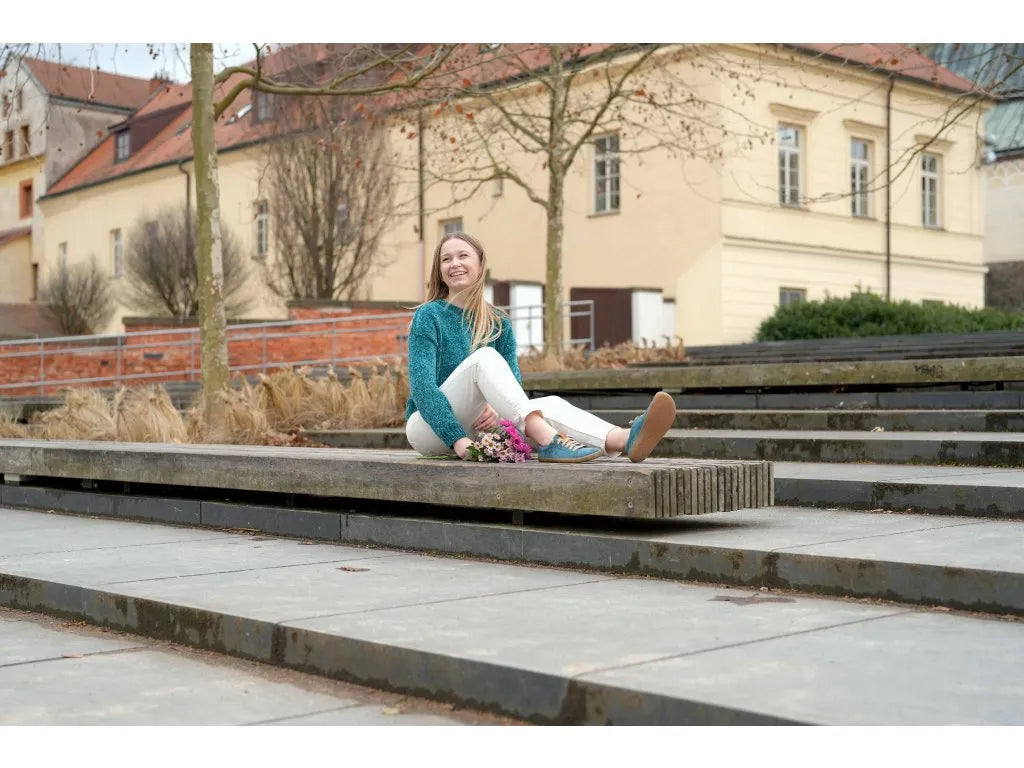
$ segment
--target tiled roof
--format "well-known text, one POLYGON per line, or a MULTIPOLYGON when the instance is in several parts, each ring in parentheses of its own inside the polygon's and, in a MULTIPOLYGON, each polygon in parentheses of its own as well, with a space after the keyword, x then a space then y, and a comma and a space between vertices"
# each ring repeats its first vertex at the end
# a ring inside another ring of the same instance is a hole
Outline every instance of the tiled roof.
POLYGON ((134 110, 141 106, 149 96, 153 87, 150 80, 104 72, 97 70, 27 57, 21 60, 49 94, 79 102, 99 104, 134 110))
MULTIPOLYGON (((83 186, 88 186, 122 176, 191 158, 193 154, 191 132, 192 111, 190 85, 168 86, 132 118, 180 107, 184 102, 190 105, 143 146, 133 151, 125 161, 115 162, 114 150, 115 137, 112 133, 66 174, 47 190, 47 197, 61 194, 83 186)), ((245 91, 237 97, 231 107, 216 124, 214 134, 218 149, 222 151, 247 144, 270 135, 273 131, 273 123, 255 123, 251 112, 242 119, 231 120, 244 106, 251 104, 251 91, 245 91)), ((217 89, 215 98, 220 96, 245 75, 234 75, 217 89)))
POLYGON ((0 309, 0 339, 9 339, 43 337, 49 337, 61 335, 58 323, 45 305, 37 303, 2 303, 0 309))
MULTIPOLYGON (((100 144, 47 190, 46 197, 57 195, 79 188, 191 158, 193 154, 190 128, 192 120, 191 84, 167 84, 149 101, 128 119, 134 121, 163 112, 170 112, 187 105, 180 114, 141 147, 135 148, 126 160, 115 163, 114 153, 115 141, 114 135, 107 136, 100 144)), ((357 48, 351 44, 299 44, 284 48, 262 59, 261 66, 265 74, 278 75, 288 71, 290 80, 316 79, 339 64, 339 59, 351 55, 357 48)), ((218 150, 222 151, 247 145, 273 135, 277 129, 273 121, 256 123, 252 108, 253 92, 247 89, 236 97, 231 106, 216 123, 214 135, 218 150), (251 107, 242 118, 236 116, 247 106, 251 107)), ((220 98, 247 76, 237 72, 216 88, 214 100, 220 98)))
POLYGON ((826 43, 789 44, 789 47, 879 71, 895 73, 907 78, 961 92, 983 92, 982 88, 942 66, 907 44, 867 43, 848 44, 826 43))
POLYGON ((4 231, 0 231, 0 246, 17 240, 23 237, 27 237, 31 235, 31 225, 21 226, 4 231))

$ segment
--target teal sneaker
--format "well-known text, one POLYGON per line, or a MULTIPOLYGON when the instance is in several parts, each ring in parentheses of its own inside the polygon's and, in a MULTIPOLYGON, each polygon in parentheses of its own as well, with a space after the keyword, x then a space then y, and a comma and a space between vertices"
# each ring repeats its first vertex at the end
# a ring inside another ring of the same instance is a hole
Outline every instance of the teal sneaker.
POLYGON ((671 396, 664 392, 657 392, 648 408, 631 422, 631 428, 626 443, 625 452, 632 462, 641 462, 647 458, 664 435, 671 426, 675 418, 676 409, 674 401, 671 396))
POLYGON ((540 446, 537 453, 539 462, 570 463, 578 463, 587 462, 599 458, 603 453, 601 449, 583 444, 562 434, 558 434, 547 446, 540 446))

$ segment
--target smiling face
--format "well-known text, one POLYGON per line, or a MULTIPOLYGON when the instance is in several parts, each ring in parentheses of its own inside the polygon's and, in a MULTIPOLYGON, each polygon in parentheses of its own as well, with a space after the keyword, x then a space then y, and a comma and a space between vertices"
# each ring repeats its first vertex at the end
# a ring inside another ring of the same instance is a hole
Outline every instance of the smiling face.
POLYGON ((450 297, 460 293, 475 285, 480 278, 482 268, 480 256, 471 244, 459 238, 452 238, 444 242, 441 246, 439 262, 440 278, 448 288, 450 297))

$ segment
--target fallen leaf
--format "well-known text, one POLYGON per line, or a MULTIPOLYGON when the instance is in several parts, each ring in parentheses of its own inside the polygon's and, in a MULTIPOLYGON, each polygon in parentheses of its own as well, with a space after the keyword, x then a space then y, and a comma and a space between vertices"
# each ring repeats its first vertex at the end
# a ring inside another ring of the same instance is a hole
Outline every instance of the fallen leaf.
POLYGON ((78 658, 83 658, 85 654, 63 654, 62 657, 71 659, 78 658))
POLYGON ((342 566, 337 569, 339 570, 349 572, 362 572, 369 571, 369 568, 361 567, 346 566, 342 566))
POLYGON ((396 715, 401 714, 402 710, 395 708, 385 708, 381 710, 381 714, 386 715, 396 715))

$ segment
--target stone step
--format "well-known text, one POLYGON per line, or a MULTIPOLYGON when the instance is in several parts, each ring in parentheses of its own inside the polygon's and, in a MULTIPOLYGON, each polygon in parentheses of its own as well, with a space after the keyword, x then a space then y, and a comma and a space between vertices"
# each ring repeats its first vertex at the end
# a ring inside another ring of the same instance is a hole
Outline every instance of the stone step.
POLYGON ((546 724, 1017 724, 1024 709, 1024 624, 892 604, 842 600, 716 584, 688 584, 593 571, 619 567, 652 576, 688 569, 698 577, 721 573, 734 584, 745 578, 791 584, 809 578, 819 591, 842 593, 860 585, 888 600, 900 592, 947 593, 978 608, 976 589, 985 581, 995 604, 1021 597, 1019 548, 1010 551, 1006 523, 969 521, 920 529, 924 521, 892 515, 862 529, 872 532, 860 541, 850 524, 865 513, 832 516, 819 512, 799 526, 792 510, 751 511, 747 520, 716 526, 709 517, 641 534, 636 530, 587 531, 377 518, 378 534, 445 551, 489 550, 486 555, 558 565, 589 562, 585 573, 348 546, 0 509, 0 605, 48 613, 312 673, 502 712, 546 724))
POLYGON ((29 485, 0 487, 0 505, 78 514, 251 531, 352 544, 441 552, 457 556, 484 557, 541 565, 606 570, 670 579, 796 590, 801 592, 937 605, 966 610, 1024 616, 1024 523, 1017 521, 829 508, 775 507, 742 509, 725 515, 651 520, 527 513, 514 520, 489 509, 460 510, 383 502, 368 502, 356 508, 306 496, 289 508, 280 496, 225 493, 216 497, 142 494, 29 485))
POLYGON ((773 464, 775 478, 775 499, 777 504, 808 507, 853 509, 1009 519, 1024 521, 1024 470, 986 467, 817 463, 807 462, 777 462, 773 464))
POLYGON ((634 465, 626 459, 603 459, 579 465, 527 462, 515 465, 441 460, 392 451, 340 450, 254 446, 196 445, 70 441, 0 440, 0 470, 6 481, 39 478, 157 484, 208 489, 234 489, 331 497, 435 504, 449 506, 645 518, 661 518, 717 512, 772 504, 771 464, 762 461, 682 460, 634 465))
MULTIPOLYGON (((1024 391, 1009 389, 1015 383, 1009 383, 1006 389, 966 390, 956 387, 885 391, 791 392, 750 392, 742 393, 716 392, 672 394, 677 406, 681 410, 700 409, 738 410, 779 409, 798 410, 821 409, 850 410, 910 410, 929 409, 952 410, 1024 410, 1024 391)), ((586 410, 636 410, 645 408, 650 402, 651 395, 624 392, 594 394, 566 393, 561 396, 586 410)))
MULTIPOLYGON (((808 430, 688 430, 670 429, 655 450, 653 456, 698 459, 833 462, 1024 467, 1024 435, 1017 433, 903 432, 899 433, 808 430)), ((302 433, 311 439, 333 447, 354 449, 409 448, 404 431, 399 429, 308 431, 302 433)))
MULTIPOLYGON (((719 410, 678 410, 673 426, 680 429, 815 430, 871 431, 877 429, 884 431, 956 431, 979 432, 1024 432, 1024 410, 798 410, 719 410)), ((642 410, 593 410, 596 415, 616 425, 625 426, 642 410)))

